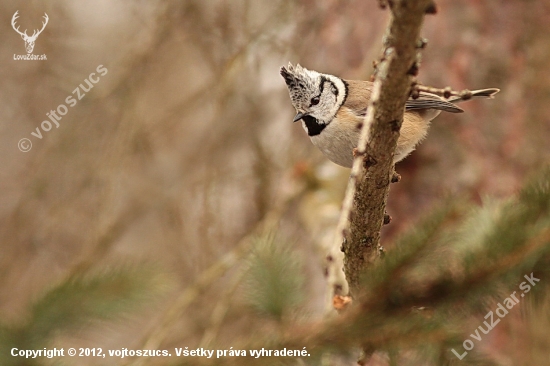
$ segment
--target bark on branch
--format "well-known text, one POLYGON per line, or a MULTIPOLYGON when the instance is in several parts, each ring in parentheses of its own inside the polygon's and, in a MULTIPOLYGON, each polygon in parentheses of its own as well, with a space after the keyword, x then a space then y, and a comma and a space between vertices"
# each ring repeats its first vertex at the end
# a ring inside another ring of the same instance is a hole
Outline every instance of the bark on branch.
POLYGON ((333 251, 337 267, 342 259, 342 255, 335 255, 341 245, 346 283, 341 280, 342 276, 334 276, 333 289, 335 294, 348 287, 351 294, 355 297, 360 293, 359 281, 361 273, 375 260, 381 250, 380 241, 380 232, 383 225, 387 198, 391 179, 393 174, 393 157, 403 117, 405 103, 410 94, 412 80, 419 67, 419 53, 426 43, 419 36, 425 13, 435 13, 435 5, 432 0, 393 0, 388 2, 392 15, 385 38, 383 54, 376 71, 373 92, 361 134, 344 201, 333 251))

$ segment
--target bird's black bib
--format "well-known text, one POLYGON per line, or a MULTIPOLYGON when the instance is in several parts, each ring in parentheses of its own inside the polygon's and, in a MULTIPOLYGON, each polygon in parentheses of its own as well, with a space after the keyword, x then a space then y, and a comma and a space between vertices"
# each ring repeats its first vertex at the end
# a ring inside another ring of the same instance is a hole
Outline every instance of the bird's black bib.
POLYGON ((322 124, 318 123, 317 119, 311 116, 305 116, 302 118, 307 128, 308 134, 310 136, 314 136, 319 135, 322 131, 323 129, 327 127, 327 124, 322 124))

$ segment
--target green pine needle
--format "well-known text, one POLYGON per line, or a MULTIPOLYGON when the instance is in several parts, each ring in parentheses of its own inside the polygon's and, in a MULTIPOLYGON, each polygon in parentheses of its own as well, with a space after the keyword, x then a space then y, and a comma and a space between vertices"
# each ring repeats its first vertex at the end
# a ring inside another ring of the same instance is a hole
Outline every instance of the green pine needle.
POLYGON ((247 296, 250 304, 259 312, 272 317, 280 321, 287 315, 293 314, 303 298, 303 276, 298 256, 290 250, 288 246, 275 240, 274 235, 267 235, 258 239, 249 263, 249 267, 245 284, 247 296))
MULTIPOLYGON (((49 289, 30 306, 28 318, 21 324, 0 325, 0 349, 8 350, 14 347, 21 349, 39 349, 45 347, 58 333, 74 330, 100 320, 114 320, 122 318, 151 300, 157 298, 166 286, 165 282, 155 270, 142 266, 120 268, 98 274, 73 277, 49 289)), ((7 365, 18 359, 5 352, 0 352, 0 364, 7 365), (11 357, 3 359, 5 354, 11 357)))

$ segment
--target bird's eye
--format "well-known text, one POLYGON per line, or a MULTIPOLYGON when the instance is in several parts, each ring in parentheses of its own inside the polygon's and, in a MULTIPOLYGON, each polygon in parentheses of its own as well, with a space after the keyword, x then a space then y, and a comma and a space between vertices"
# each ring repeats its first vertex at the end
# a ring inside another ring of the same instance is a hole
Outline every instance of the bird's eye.
POLYGON ((317 105, 320 101, 320 98, 319 97, 315 97, 311 99, 311 106, 317 105))

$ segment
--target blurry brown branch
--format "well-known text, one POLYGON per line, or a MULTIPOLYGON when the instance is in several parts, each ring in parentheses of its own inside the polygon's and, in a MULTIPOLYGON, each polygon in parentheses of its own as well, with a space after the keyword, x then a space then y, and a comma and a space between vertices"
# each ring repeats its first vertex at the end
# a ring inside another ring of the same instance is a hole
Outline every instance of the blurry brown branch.
POLYGON ((246 271, 246 267, 241 267, 231 280, 229 285, 224 290, 210 317, 210 321, 208 326, 204 332, 198 347, 206 348, 207 349, 212 348, 223 324, 223 322, 232 303, 233 298, 239 286, 243 280, 246 271))
MULTIPOLYGON (((230 269, 242 261, 249 254, 255 238, 272 230, 277 226, 280 220, 290 207, 294 205, 296 201, 301 199, 302 195, 306 192, 308 186, 304 186, 278 204, 260 220, 251 232, 244 236, 234 248, 198 276, 195 283, 185 289, 165 312, 160 320, 157 324, 146 336, 141 347, 144 349, 158 349, 169 334, 173 324, 181 317, 185 314, 186 310, 206 289, 210 285, 221 277, 230 269)), ((140 357, 130 364, 134 365, 142 365, 147 364, 148 357, 140 357)), ((241 273, 238 273, 236 281, 238 284, 241 273)), ((214 327, 217 327, 216 322, 214 320, 214 327)), ((217 310, 224 313, 222 304, 222 310, 217 310)))
MULTIPOLYGON (((351 294, 355 297, 360 293, 359 282, 360 275, 371 262, 377 257, 380 246, 380 231, 383 224, 389 186, 393 173, 393 157, 403 117, 405 103, 409 93, 414 70, 418 69, 417 56, 419 49, 417 45, 424 14, 434 11, 434 3, 430 0, 394 1, 390 3, 392 16, 385 41, 383 55, 376 71, 373 91, 358 146, 355 152, 355 157, 334 244, 335 249, 341 246, 344 253, 344 270, 351 294)), ((333 288, 342 287, 345 284, 333 284, 333 288)))
POLYGON ((82 255, 82 259, 76 263, 69 269, 65 275, 66 279, 85 274, 87 272, 103 260, 111 248, 127 231, 129 227, 142 217, 146 210, 141 204, 132 204, 113 220, 99 229, 99 236, 94 241, 93 245, 87 246, 89 249, 86 253, 82 255))
MULTIPOLYGON (((171 326, 184 314, 186 310, 206 289, 210 285, 226 273, 232 267, 246 256, 252 243, 252 237, 259 233, 254 229, 254 234, 246 235, 233 250, 226 254, 219 260, 202 273, 198 277, 194 284, 186 288, 176 299, 163 315, 155 328, 146 335, 146 338, 142 345, 143 349, 157 349, 166 338, 172 328, 171 326)), ((142 365, 147 364, 148 357, 140 357, 132 364, 137 365, 142 365)), ((264 225, 259 224, 259 228, 263 229, 264 225)))

